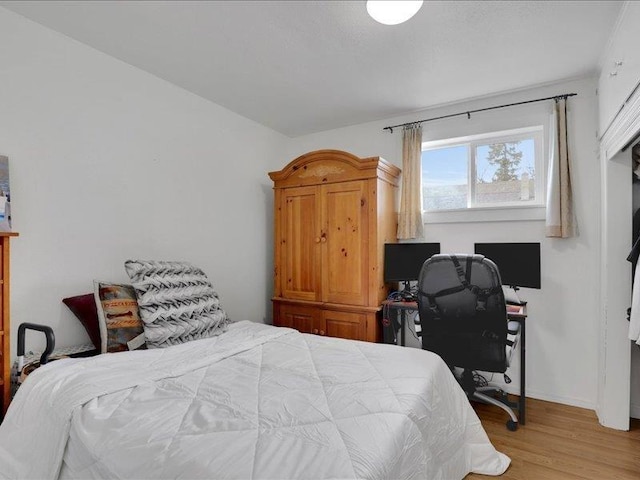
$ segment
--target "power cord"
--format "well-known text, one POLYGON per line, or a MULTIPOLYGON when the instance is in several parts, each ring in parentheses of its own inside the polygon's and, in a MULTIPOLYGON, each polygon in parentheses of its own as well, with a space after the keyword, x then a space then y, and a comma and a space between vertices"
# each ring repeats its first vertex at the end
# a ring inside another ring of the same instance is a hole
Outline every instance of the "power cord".
MULTIPOLYGON (((413 301, 417 301, 417 285, 408 292, 406 290, 390 292, 387 298, 387 300, 394 302, 413 301)), ((397 313, 392 320, 391 317, 391 308, 385 304, 383 308, 383 325, 387 327, 391 326, 393 323, 394 338, 395 343, 397 343, 397 335, 401 327, 401 323, 398 319, 397 313)), ((418 315, 416 313, 413 317, 414 328, 408 328, 408 324, 404 327, 410 332, 414 339, 420 342, 421 340, 421 332, 416 332, 415 325, 422 325, 418 319, 418 315)))

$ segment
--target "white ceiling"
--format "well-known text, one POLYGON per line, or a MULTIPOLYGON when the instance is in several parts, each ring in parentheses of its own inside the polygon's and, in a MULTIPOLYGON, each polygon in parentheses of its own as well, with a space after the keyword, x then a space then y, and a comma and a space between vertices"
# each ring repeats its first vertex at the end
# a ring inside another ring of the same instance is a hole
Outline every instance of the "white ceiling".
POLYGON ((378 24, 367 15, 364 1, 93 1, 0 1, 2 6, 180 86, 240 114, 290 136, 295 136, 388 117, 435 105, 595 73, 599 57, 606 46, 622 3, 614 1, 426 1, 416 16, 398 27, 378 24))

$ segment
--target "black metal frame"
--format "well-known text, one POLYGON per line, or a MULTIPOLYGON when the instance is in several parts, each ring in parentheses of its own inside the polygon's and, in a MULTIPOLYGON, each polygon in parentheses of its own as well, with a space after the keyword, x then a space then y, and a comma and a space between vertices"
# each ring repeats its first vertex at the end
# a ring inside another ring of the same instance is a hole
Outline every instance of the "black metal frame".
POLYGON ((19 325, 18 332, 18 336, 17 357, 24 357, 25 353, 25 348, 26 330, 31 330, 43 332, 46 338, 46 345, 45 350, 42 354, 40 360, 40 364, 43 365, 49 361, 49 357, 53 352, 55 348, 55 336, 52 328, 44 325, 32 323, 23 323, 19 325))

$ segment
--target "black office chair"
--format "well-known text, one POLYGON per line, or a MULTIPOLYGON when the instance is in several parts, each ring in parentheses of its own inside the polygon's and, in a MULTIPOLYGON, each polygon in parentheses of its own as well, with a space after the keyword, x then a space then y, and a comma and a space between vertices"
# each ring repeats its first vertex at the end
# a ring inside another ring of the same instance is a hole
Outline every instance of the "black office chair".
POLYGON ((492 261, 481 255, 451 255, 441 254, 433 256, 423 264, 418 281, 418 304, 422 335, 423 348, 436 353, 452 368, 457 367, 464 369, 459 380, 468 397, 497 406, 507 412, 510 418, 507 422, 507 428, 512 431, 517 429, 518 421, 505 392, 496 387, 477 384, 474 371, 505 373, 516 341, 508 339, 508 334, 517 339, 519 328, 518 322, 508 322, 505 301, 498 269, 492 261))

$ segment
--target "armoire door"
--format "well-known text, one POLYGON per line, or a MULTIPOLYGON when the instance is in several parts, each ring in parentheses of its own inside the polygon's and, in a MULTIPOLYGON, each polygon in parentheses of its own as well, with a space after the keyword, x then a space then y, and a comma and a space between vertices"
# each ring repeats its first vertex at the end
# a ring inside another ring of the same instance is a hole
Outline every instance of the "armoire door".
POLYGON ((321 313, 318 309, 295 305, 278 304, 277 311, 275 326, 280 326, 293 328, 303 333, 315 333, 319 330, 318 326, 322 320, 321 313))
POLYGON ((319 208, 318 188, 314 186, 284 189, 282 195, 280 216, 281 220, 280 253, 281 257, 279 265, 282 294, 284 298, 314 301, 320 300, 320 229, 318 224, 319 208))
POLYGON ((365 315, 356 313, 324 310, 323 317, 325 330, 323 334, 328 336, 356 340, 366 340, 366 319, 365 315))
POLYGON ((368 248, 369 247, 366 184, 365 180, 324 185, 321 188, 321 210, 322 290, 322 301, 332 303, 358 305, 366 305, 367 301, 368 248))

